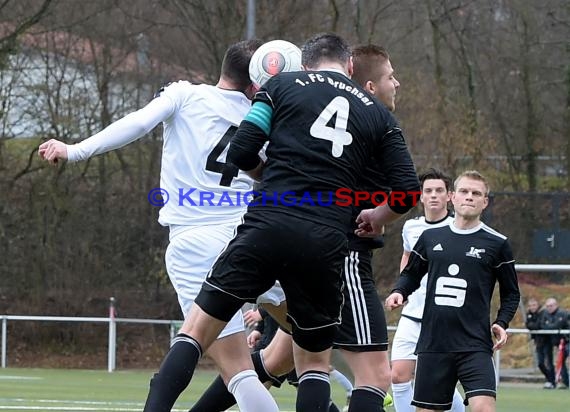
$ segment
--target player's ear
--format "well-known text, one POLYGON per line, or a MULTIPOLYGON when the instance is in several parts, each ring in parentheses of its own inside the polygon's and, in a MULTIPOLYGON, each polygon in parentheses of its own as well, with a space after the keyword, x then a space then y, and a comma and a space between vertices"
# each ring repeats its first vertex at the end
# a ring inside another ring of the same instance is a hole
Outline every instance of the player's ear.
POLYGON ((347 73, 349 77, 352 77, 354 71, 353 58, 351 55, 348 62, 347 71, 347 73))
POLYGON ((367 81, 366 82, 364 88, 366 91, 373 95, 375 95, 375 83, 369 80, 367 81))
POLYGON ((487 205, 488 207, 489 199, 487 195, 486 195, 484 198, 483 210, 486 209, 487 205))
POLYGON ((248 98, 248 99, 252 100, 256 93, 260 90, 260 86, 254 83, 252 83, 246 88, 245 93, 248 98))

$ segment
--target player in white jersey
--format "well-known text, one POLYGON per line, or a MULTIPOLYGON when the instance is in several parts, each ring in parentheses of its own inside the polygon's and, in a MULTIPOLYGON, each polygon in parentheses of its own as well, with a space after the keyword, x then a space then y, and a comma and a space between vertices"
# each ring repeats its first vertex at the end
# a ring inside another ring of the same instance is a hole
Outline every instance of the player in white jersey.
MULTIPOLYGON (((426 293, 427 275, 422 278, 420 288, 410 295, 407 303, 402 310, 402 314, 393 340, 391 356, 392 364, 392 390, 395 408, 397 412, 415 412, 415 407, 411 405, 413 395, 412 380, 417 357, 414 353, 421 329, 421 322, 424 309, 426 293)), ((426 229, 448 225, 452 220, 447 208, 450 199, 451 179, 439 170, 430 169, 419 176, 422 193, 420 199, 424 209, 424 216, 406 221, 402 230, 403 246, 403 254, 401 260, 400 271, 406 266, 411 252, 421 234, 426 229)), ((453 404, 451 411, 458 412, 465 410, 461 396, 456 388, 454 395, 453 404)))
MULTIPOLYGON (((253 180, 234 166, 225 164, 227 149, 234 133, 251 106, 250 99, 256 90, 249 77, 249 62, 253 53, 262 44, 256 40, 238 42, 229 47, 224 57, 219 80, 216 85, 197 85, 184 81, 175 82, 162 89, 147 106, 124 117, 93 136, 75 145, 68 145, 53 139, 39 146, 39 156, 53 164, 60 160, 81 161, 95 155, 119 148, 142 137, 162 122, 164 126, 164 133, 160 184, 163 198, 170 197, 160 212, 159 223, 170 228, 169 243, 165 258, 168 275, 177 293, 182 312, 187 315, 214 261, 233 237, 247 206, 247 192, 252 190, 253 180)), ((240 310, 233 317, 208 350, 208 354, 219 366, 224 380, 236 398, 241 411, 259 412, 278 411, 277 405, 269 393, 258 380, 249 356, 242 315, 240 310)), ((170 411, 178 396, 190 382, 191 374, 186 372, 184 380, 171 380, 169 374, 163 375, 157 374, 151 381, 151 392, 157 394, 152 405, 148 400, 144 411, 170 411)), ((168 364, 170 368, 185 368, 185 354, 193 343, 183 332, 172 341, 170 351, 161 368, 168 364)), ((180 331, 187 329, 186 320, 180 331)))

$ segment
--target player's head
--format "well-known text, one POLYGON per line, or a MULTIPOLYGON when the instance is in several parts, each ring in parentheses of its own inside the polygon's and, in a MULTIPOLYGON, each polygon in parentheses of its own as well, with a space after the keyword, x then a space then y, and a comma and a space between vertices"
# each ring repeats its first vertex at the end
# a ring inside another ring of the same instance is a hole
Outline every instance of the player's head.
POLYGON ((232 45, 227 49, 222 62, 220 79, 229 83, 232 89, 240 91, 244 93, 249 97, 253 96, 254 88, 249 75, 249 63, 254 52, 264 43, 260 40, 249 40, 241 41, 232 45))
POLYGON ((451 178, 441 171, 434 168, 430 168, 418 176, 420 183, 421 195, 420 200, 423 205, 426 216, 430 221, 439 220, 445 217, 448 213, 447 208, 448 203, 451 197, 451 186, 452 182, 451 178))
POLYGON ((457 177, 454 183, 454 191, 452 195, 452 202, 454 206, 455 214, 469 220, 479 219, 482 212, 488 205, 488 196, 490 189, 489 185, 485 177, 477 171, 471 170, 462 173, 457 177))
POLYGON ((553 313, 558 309, 558 303, 556 299, 552 297, 550 298, 548 298, 545 302, 545 307, 548 312, 552 314, 553 313))
POLYGON ((353 62, 353 70, 352 79, 362 86, 363 88, 378 99, 391 111, 395 111, 395 99, 397 90, 400 84, 395 77, 388 53, 383 47, 371 44, 354 47, 352 52, 353 62))
POLYGON ((321 33, 307 40, 301 48, 302 52, 302 65, 307 70, 316 70, 330 66, 339 66, 348 76, 352 75, 352 54, 350 46, 343 38, 336 34, 332 33, 321 33))
POLYGON ((540 305, 537 299, 533 298, 530 298, 527 303, 528 309, 529 311, 533 313, 537 311, 539 309, 540 305))

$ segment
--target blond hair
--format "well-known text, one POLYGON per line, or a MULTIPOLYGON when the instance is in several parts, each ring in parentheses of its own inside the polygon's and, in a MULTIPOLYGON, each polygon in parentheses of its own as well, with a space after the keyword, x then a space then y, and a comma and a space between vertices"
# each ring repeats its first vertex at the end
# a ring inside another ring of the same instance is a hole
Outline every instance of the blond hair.
POLYGON ((488 182, 486 178, 479 172, 475 170, 467 170, 462 173, 455 179, 454 184, 454 190, 457 190, 457 186, 460 179, 463 178, 469 178, 473 180, 480 181, 485 185, 486 193, 485 192, 486 197, 488 195, 490 191, 490 187, 488 182))

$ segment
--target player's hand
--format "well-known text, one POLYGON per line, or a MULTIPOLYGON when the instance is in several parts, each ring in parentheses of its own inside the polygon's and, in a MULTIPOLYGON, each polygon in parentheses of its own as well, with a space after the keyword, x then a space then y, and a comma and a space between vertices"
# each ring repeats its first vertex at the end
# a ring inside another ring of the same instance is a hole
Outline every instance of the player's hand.
POLYGON ((384 234, 384 226, 376 223, 375 212, 376 209, 366 209, 361 211, 356 220, 358 227, 354 232, 357 236, 364 237, 375 237, 384 234))
POLYGON ((254 348, 259 341, 260 341, 261 337, 262 336, 260 332, 256 330, 253 330, 247 337, 247 343, 249 348, 254 348))
POLYGON ((388 297, 385 302, 385 307, 390 310, 403 306, 404 302, 404 300, 403 295, 397 292, 395 292, 388 296, 388 297))
POLYGON ((247 327, 252 327, 258 322, 262 320, 262 317, 258 310, 248 310, 244 315, 244 320, 247 327))
POLYGON ((492 333, 496 340, 496 342, 494 346, 493 345, 493 350, 498 350, 500 349, 507 343, 508 337, 506 330, 499 325, 497 324, 493 324, 491 328, 492 333))
POLYGON ((49 141, 43 143, 39 146, 38 153, 40 157, 44 160, 48 161, 50 164, 55 165, 57 164, 59 160, 65 161, 68 157, 67 150, 67 145, 60 141, 54 139, 50 139, 49 141))

